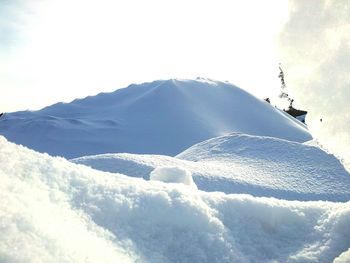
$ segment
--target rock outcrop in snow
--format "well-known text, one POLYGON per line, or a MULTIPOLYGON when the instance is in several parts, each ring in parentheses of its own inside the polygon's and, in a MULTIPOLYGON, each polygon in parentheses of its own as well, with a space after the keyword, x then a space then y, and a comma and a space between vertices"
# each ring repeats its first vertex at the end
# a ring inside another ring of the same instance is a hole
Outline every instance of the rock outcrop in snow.
POLYGON ((168 80, 129 86, 111 93, 102 93, 96 96, 76 100, 70 103, 60 103, 50 106, 38 111, 9 113, 0 120, 0 133, 9 140, 26 146, 37 151, 70 158, 103 153, 114 153, 118 152, 175 155, 196 143, 232 132, 239 132, 254 135, 275 137, 300 142, 308 141, 312 138, 303 124, 267 103, 228 83, 201 79, 195 80, 168 80))

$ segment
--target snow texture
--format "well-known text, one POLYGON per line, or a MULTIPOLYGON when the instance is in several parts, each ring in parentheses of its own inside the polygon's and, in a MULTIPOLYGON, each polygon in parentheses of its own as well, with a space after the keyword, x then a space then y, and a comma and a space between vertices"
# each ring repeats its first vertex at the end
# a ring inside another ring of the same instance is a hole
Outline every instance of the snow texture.
POLYGON ((180 183, 189 186, 194 189, 198 189, 194 182, 190 171, 177 167, 156 167, 150 174, 150 180, 160 181, 168 183, 180 183))
POLYGON ((282 111, 230 84, 206 79, 191 80, 172 80, 133 85, 115 92, 77 100, 67 104, 59 103, 35 112, 19 112, 6 114, 0 120, 0 139, 0 262, 150 262, 154 263, 181 262, 243 262, 350 262, 350 177, 338 159, 319 148, 303 124, 282 111), (68 161, 64 158, 51 156, 37 151, 70 158, 84 156, 68 161), (31 147, 34 151, 8 141, 31 147))
POLYGON ((199 189, 205 191, 221 191, 227 193, 245 193, 257 196, 273 197, 294 200, 313 200, 346 201, 350 200, 350 176, 338 159, 319 148, 314 146, 268 137, 254 136, 234 133, 229 135, 215 138, 200 143, 189 148, 175 158, 167 156, 154 155, 108 154, 83 157, 71 160, 76 163, 84 164, 99 170, 125 174, 132 177, 138 177, 148 180, 150 171, 158 167, 169 166, 187 170, 192 173, 193 179, 199 189))
POLYGON ((135 153, 160 154, 173 156, 178 154, 192 145, 211 138, 234 132, 239 132, 253 135, 268 136, 280 138, 298 142, 304 142, 312 138, 305 125, 264 101, 258 99, 243 90, 228 83, 205 79, 189 80, 172 80, 156 81, 127 87, 111 93, 102 93, 95 96, 75 100, 70 103, 60 103, 50 106, 38 111, 29 111, 10 113, 5 114, 0 120, 0 133, 13 142, 24 145, 37 151, 70 158, 105 153, 135 153))
POLYGON ((0 232, 0 262, 7 262, 148 262, 156 263, 179 262, 221 262, 331 262, 335 259, 339 262, 347 262, 349 258, 350 238, 350 202, 345 203, 288 201, 271 198, 258 198, 250 195, 234 194, 228 195, 217 192, 210 193, 196 190, 182 184, 173 184, 128 177, 124 175, 99 171, 69 162, 62 158, 47 156, 8 142, 5 138, 0 137, 0 232))

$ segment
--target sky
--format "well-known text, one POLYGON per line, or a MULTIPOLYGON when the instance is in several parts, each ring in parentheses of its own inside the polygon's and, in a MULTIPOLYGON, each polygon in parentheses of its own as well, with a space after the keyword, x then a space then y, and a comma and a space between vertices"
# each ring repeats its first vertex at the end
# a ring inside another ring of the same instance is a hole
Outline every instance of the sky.
POLYGON ((279 36, 279 51, 284 67, 286 82, 290 95, 296 99, 296 103, 309 111, 307 118, 308 127, 315 138, 326 148, 331 152, 344 159, 349 171, 350 165, 350 66, 350 2, 346 0, 313 0, 307 1, 296 0, 290 1, 289 10, 289 18, 279 36))
POLYGON ((33 110, 61 101, 68 102, 74 99, 111 91, 136 83, 141 83, 158 79, 203 77, 230 82, 261 98, 270 97, 273 103, 278 104, 277 98, 280 88, 278 64, 282 62, 288 91, 296 106, 309 111, 307 121, 312 134, 328 149, 350 161, 350 112, 348 104, 350 100, 349 73, 350 68, 349 5, 347 1, 313 0, 308 1, 296 0, 243 1, 221 0, 147 0, 130 0, 126 1, 114 0, 0 0, 0 112, 8 112, 28 109, 33 110))
POLYGON ((279 59, 276 52, 276 35, 280 31, 287 16, 287 1, 267 1, 197 0, 150 0, 146 1, 136 0, 121 1, 107 0, 92 1, 88 0, 0 0, 0 87, 2 95, 0 99, 0 111, 6 112, 29 109, 38 109, 59 101, 69 102, 74 99, 103 92, 113 91, 133 83, 141 83, 158 79, 203 77, 230 82, 244 88, 260 97, 267 97, 278 92, 279 86, 277 76, 279 59))

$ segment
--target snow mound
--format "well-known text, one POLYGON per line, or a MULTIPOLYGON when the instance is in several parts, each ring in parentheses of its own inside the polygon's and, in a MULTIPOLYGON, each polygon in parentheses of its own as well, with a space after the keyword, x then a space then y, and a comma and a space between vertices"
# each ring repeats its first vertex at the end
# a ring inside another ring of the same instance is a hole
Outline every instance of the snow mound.
POLYGON ((197 187, 194 182, 190 171, 177 167, 156 167, 150 174, 150 180, 160 181, 168 183, 180 183, 191 187, 192 188, 197 189, 197 187))
POLYGON ((347 259, 350 246, 350 203, 312 202, 287 201, 270 198, 258 198, 247 195, 226 195, 222 193, 209 193, 192 190, 179 184, 165 184, 122 175, 97 171, 85 166, 73 164, 64 159, 41 154, 13 144, 0 137, 0 231, 0 262, 152 262, 157 263, 180 262, 221 262, 331 262, 338 257, 340 263, 347 259))
POLYGON ((200 190, 209 191, 219 191, 227 193, 243 193, 258 196, 273 197, 291 200, 313 200, 346 201, 350 200, 350 176, 338 159, 317 147, 302 144, 274 138, 239 134, 230 134, 230 135, 214 138, 191 147, 175 158, 167 156, 153 155, 117 154, 106 154, 72 159, 73 162, 90 166, 95 169, 123 174, 134 177, 138 177, 148 180, 152 170, 158 167, 167 166, 177 167, 191 172, 195 183, 200 190))
POLYGON ((174 156, 196 143, 232 132, 240 132, 253 135, 270 136, 300 142, 308 141, 312 138, 306 128, 302 123, 273 107, 266 102, 258 99, 243 90, 228 83, 202 79, 195 80, 161 80, 127 87, 111 93, 103 93, 83 99, 74 100, 70 103, 58 103, 38 111, 9 113, 0 119, 0 133, 9 140, 41 152, 72 158, 88 155, 117 152, 159 154, 174 156))

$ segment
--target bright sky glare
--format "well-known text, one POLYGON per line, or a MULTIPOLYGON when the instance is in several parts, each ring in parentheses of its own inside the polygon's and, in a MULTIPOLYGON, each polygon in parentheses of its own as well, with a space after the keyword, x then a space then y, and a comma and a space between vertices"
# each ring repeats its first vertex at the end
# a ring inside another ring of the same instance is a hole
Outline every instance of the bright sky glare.
POLYGON ((133 83, 140 83, 159 79, 204 77, 233 83, 261 98, 270 97, 273 104, 279 104, 277 97, 280 91, 278 65, 281 61, 286 74, 288 91, 296 101, 295 106, 309 111, 307 122, 313 135, 332 151, 345 158, 350 168, 350 153, 348 146, 350 142, 349 88, 350 51, 349 30, 350 26, 349 13, 350 7, 347 0, 332 1, 326 0, 305 1, 301 0, 242 0, 150 0, 146 1, 138 0, 0 0, 0 113, 29 109, 34 110, 62 101, 66 102, 102 92, 110 92, 133 83))
POLYGON ((288 17, 288 0, 255 1, 209 0, 150 0, 146 1, 136 0, 121 1, 103 0, 98 1, 74 0, 30 0, 0 0, 0 112, 6 112, 29 109, 38 109, 62 100, 68 102, 74 99, 103 92, 113 91, 133 83, 139 83, 158 79, 207 77, 235 84, 259 97, 265 97, 277 95, 279 91, 278 68, 279 58, 276 51, 276 37, 288 17))

